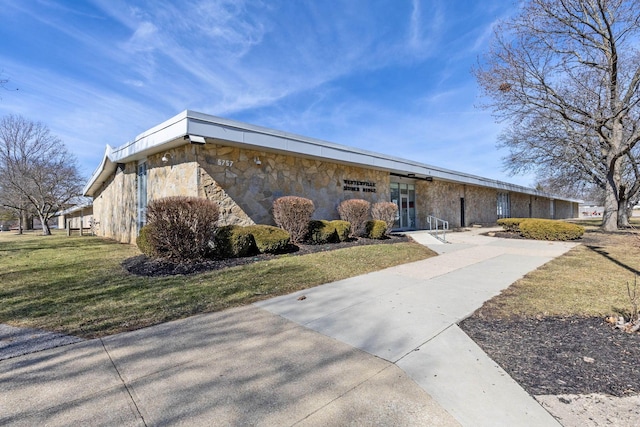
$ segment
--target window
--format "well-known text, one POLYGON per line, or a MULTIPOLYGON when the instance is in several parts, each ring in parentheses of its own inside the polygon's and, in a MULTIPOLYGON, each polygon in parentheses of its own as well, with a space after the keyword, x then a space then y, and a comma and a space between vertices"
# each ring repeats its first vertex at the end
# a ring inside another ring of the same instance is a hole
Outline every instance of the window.
POLYGON ((510 211, 510 202, 509 193, 497 193, 497 214, 498 218, 508 218, 511 216, 510 211))
POLYGON ((137 223, 138 225, 138 232, 146 223, 147 195, 147 165, 146 161, 142 161, 138 163, 137 178, 138 213, 137 223))

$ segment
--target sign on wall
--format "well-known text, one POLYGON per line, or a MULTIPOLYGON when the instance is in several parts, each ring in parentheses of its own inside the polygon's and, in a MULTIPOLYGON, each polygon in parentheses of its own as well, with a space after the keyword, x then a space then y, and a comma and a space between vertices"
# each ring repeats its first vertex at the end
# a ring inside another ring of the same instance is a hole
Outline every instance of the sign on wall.
POLYGON ((343 182, 343 191, 348 191, 368 193, 376 193, 377 191, 375 182, 368 181, 364 181, 345 179, 343 182))

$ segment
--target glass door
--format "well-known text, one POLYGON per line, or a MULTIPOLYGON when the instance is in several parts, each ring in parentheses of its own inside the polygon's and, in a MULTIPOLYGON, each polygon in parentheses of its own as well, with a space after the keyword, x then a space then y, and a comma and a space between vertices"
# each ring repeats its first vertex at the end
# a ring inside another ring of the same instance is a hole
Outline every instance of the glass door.
POLYGON ((409 199, 408 194, 401 194, 400 198, 401 200, 400 208, 401 228, 408 228, 409 226, 409 199))
POLYGON ((415 184, 399 183, 390 183, 391 188, 390 189, 391 201, 397 205, 398 209, 396 216, 396 220, 393 228, 399 230, 415 229, 415 184))

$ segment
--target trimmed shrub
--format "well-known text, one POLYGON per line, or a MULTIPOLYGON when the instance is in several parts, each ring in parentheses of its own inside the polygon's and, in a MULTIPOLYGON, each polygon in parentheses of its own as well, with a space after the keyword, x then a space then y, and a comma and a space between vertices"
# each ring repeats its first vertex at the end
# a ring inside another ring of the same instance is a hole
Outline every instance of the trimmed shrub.
POLYGON ((340 220, 326 221, 328 220, 312 220, 309 224, 308 232, 306 240, 312 244, 316 244, 337 243, 349 240, 350 227, 350 223, 340 220))
POLYGON ((313 202, 309 199, 293 196, 286 196, 276 199, 273 203, 273 217, 276 224, 281 228, 287 231, 290 235, 291 242, 296 243, 300 242, 306 237, 308 225, 315 208, 313 202))
POLYGON ((519 226, 522 221, 530 219, 531 218, 502 218, 497 221, 498 225, 502 226, 505 231, 514 232, 518 232, 520 231, 519 226))
POLYGON ((519 226, 521 235, 526 238, 538 240, 548 240, 559 241, 574 240, 580 238, 584 233, 584 227, 578 225, 556 220, 538 219, 528 219, 521 222, 519 226))
POLYGON ((191 197, 175 196, 154 200, 149 203, 147 209, 147 221, 150 227, 146 235, 147 242, 151 245, 154 256, 180 261, 186 261, 202 259, 208 255, 210 251, 209 243, 213 238, 217 228, 216 224, 219 216, 219 209, 217 203, 207 199, 191 197))
POLYGON ((389 234, 393 228, 398 210, 397 204, 392 202, 378 202, 373 204, 371 210, 371 216, 373 220, 379 220, 384 221, 387 225, 386 234, 389 234))
POLYGON ((351 225, 350 237, 355 237, 363 235, 365 231, 366 222, 369 218, 369 213, 371 205, 368 201, 361 199, 351 199, 341 202, 337 209, 340 216, 341 220, 349 222, 351 225))
POLYGON ((312 244, 336 243, 340 241, 340 240, 335 227, 330 221, 324 220, 313 220, 309 222, 308 228, 307 241, 312 244))
POLYGON ((372 239, 382 239, 386 236, 387 226, 387 222, 380 220, 371 220, 366 222, 365 230, 366 230, 365 237, 372 239))
POLYGON ((153 247, 149 240, 149 234, 152 233, 152 226, 148 224, 140 229, 138 237, 136 239, 136 244, 140 251, 145 255, 150 258, 156 257, 155 251, 154 253, 153 247))
POLYGON ((219 258, 230 258, 251 256, 259 251, 255 240, 251 232, 244 227, 236 225, 226 225, 228 226, 219 227, 212 242, 214 255, 219 258))
POLYGON ((258 250, 262 253, 279 253, 284 252, 289 248, 291 239, 290 235, 287 231, 277 227, 266 225, 254 225, 243 227, 244 231, 252 235, 258 250))
POLYGON ((330 226, 334 228, 339 241, 342 242, 347 241, 349 238, 351 228, 351 224, 347 221, 339 220, 334 220, 329 222, 330 226))

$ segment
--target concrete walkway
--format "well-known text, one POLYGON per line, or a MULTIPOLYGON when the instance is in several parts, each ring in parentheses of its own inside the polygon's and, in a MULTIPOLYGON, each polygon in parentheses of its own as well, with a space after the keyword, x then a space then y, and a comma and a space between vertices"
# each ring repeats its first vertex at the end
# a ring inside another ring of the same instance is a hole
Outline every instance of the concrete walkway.
POLYGON ((500 369, 454 324, 527 272, 570 249, 571 244, 492 239, 472 233, 450 233, 450 244, 428 243, 428 236, 416 236, 443 255, 326 285, 241 308, 197 316, 144 329, 42 351, 0 361, 0 425, 188 425, 341 426, 345 425, 406 426, 557 425, 554 419, 500 369))
POLYGON ((568 243, 499 239, 479 235, 484 229, 461 233, 448 233, 449 244, 442 244, 424 232, 412 233, 412 237, 438 252, 440 256, 353 278, 261 302, 256 305, 302 325, 396 364, 464 426, 547 426, 558 425, 554 418, 487 356, 456 324, 471 314, 486 301, 527 273, 571 249, 576 244, 568 243), (300 295, 306 295, 305 300, 297 300, 300 295))

